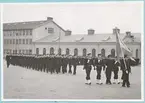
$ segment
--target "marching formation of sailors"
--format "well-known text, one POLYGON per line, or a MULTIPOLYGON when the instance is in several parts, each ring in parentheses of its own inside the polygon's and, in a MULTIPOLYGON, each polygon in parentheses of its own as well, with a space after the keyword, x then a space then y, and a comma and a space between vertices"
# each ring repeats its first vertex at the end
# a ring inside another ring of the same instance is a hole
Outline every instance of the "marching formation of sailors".
POLYGON ((75 56, 58 55, 26 55, 15 54, 11 55, 7 55, 6 58, 7 63, 7 67, 9 67, 10 64, 15 66, 19 66, 27 68, 27 69, 31 69, 39 71, 43 71, 48 73, 49 71, 52 75, 52 73, 57 73, 57 74, 61 72, 64 74, 65 73, 67 73, 67 65, 69 65, 69 69, 68 73, 72 74, 73 72, 73 75, 76 75, 76 66, 77 66, 79 62, 78 63, 78 58, 75 56), (72 67, 74 68, 72 73, 72 67))
POLYGON ((90 74, 93 66, 95 68, 93 69, 97 72, 96 77, 96 84, 102 85, 103 84, 101 80, 102 76, 101 75, 102 69, 105 73, 106 77, 106 84, 112 84, 111 79, 111 75, 113 71, 114 75, 114 83, 120 84, 118 77, 119 67, 122 72, 122 76, 121 78, 123 81, 122 86, 125 87, 125 86, 130 87, 129 77, 129 73, 131 73, 131 69, 130 64, 131 59, 126 56, 128 55, 125 55, 124 59, 120 58, 120 61, 117 61, 117 58, 114 58, 110 55, 106 58, 101 57, 101 54, 98 54, 98 57, 93 58, 92 59, 91 54, 90 52, 87 56, 83 57, 67 55, 22 55, 18 54, 6 55, 7 66, 8 68, 10 64, 16 66, 20 66, 29 69, 40 71, 42 72, 43 71, 48 73, 49 71, 52 75, 53 73, 57 73, 57 74, 62 72, 63 74, 68 72, 68 73, 75 75, 76 75, 77 65, 84 65, 83 69, 85 70, 86 74, 86 80, 85 84, 91 85, 91 81, 90 74), (69 67, 68 71, 67 70, 67 66, 69 67), (73 66, 73 70, 72 72, 72 68, 73 66))
POLYGON ((99 55, 98 53, 98 58, 93 58, 92 60, 91 55, 92 54, 88 54, 86 58, 84 60, 84 69, 86 72, 86 82, 85 84, 91 85, 91 80, 90 75, 92 68, 92 63, 94 68, 97 72, 96 80, 96 84, 100 84, 99 85, 103 84, 101 80, 101 74, 102 68, 105 72, 106 78, 106 84, 110 84, 110 85, 112 84, 111 79, 111 75, 113 71, 114 75, 114 80, 113 84, 120 84, 120 82, 118 77, 119 67, 122 72, 122 76, 121 79, 123 80, 122 87, 126 87, 124 86, 130 87, 129 77, 129 73, 131 73, 131 64, 130 66, 131 61, 132 61, 136 62, 131 58, 130 58, 126 55, 125 54, 124 59, 122 58, 121 57, 119 61, 117 61, 117 58, 112 58, 112 56, 110 55, 108 55, 108 58, 102 58, 100 53, 99 55))

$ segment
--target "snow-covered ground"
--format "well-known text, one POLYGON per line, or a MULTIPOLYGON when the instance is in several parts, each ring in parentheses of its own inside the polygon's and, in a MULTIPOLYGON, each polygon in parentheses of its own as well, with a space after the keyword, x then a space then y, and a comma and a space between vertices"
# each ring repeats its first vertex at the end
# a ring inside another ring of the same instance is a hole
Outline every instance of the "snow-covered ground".
MULTIPOLYGON (((77 73, 74 77, 74 75, 66 74, 53 74, 36 71, 16 66, 12 66, 11 64, 9 68, 6 68, 6 65, 4 61, 4 99, 141 99, 141 68, 140 66, 132 67, 132 73, 130 76, 131 87, 129 88, 125 88, 121 87, 121 84, 117 84, 107 85, 105 84, 101 85, 97 85, 96 82, 96 71, 92 69, 91 73, 91 77, 92 85, 85 85, 85 72, 82 68, 82 66, 78 66, 77 69, 77 73)), ((103 71, 102 73, 102 77, 104 84, 105 82, 105 76, 103 71)), ((121 73, 120 71, 119 76, 120 78, 121 73)))

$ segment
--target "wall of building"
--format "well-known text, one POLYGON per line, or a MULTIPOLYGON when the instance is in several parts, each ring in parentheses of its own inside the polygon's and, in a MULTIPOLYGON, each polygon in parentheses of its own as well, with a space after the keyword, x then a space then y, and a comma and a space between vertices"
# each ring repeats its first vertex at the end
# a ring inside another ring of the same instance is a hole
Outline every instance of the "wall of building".
POLYGON ((33 30, 33 41, 40 39, 49 35, 58 35, 59 37, 59 32, 63 37, 65 34, 66 33, 55 24, 53 22, 49 22, 44 25, 38 27, 34 29, 33 30), (46 28, 54 28, 54 33, 48 33, 48 29, 44 29, 46 28))
POLYGON ((4 55, 8 53, 13 53, 14 50, 17 50, 18 51, 17 54, 18 52, 19 54, 19 50, 22 54, 21 50, 22 51, 24 51, 25 55, 28 50, 32 50, 32 31, 30 30, 4 30, 3 41, 3 49, 4 55))
MULTIPOLYGON (((77 48, 78 50, 78 55, 82 56, 83 54, 83 49, 85 48, 87 49, 87 53, 92 53, 92 49, 95 49, 96 51, 96 56, 101 53, 101 49, 105 49, 105 56, 109 56, 107 55, 111 54, 111 49, 115 49, 115 52, 116 50, 116 46, 114 42, 114 44, 110 43, 106 43, 100 44, 96 43, 96 44, 94 43, 90 44, 90 43, 88 44, 84 43, 86 44, 80 43, 82 44, 71 44, 68 43, 64 44, 60 44, 60 47, 62 51, 62 54, 66 54, 66 49, 69 48, 71 56, 72 55, 74 55, 74 49, 77 48)), ((49 54, 50 52, 50 48, 53 47, 54 49, 54 53, 57 54, 58 54, 59 45, 57 44, 52 44, 46 43, 40 44, 42 43, 37 43, 34 45, 33 52, 35 55, 36 53, 36 48, 39 48, 39 54, 43 54, 43 48, 46 48, 46 54, 49 54)), ((141 51, 140 44, 127 44, 127 45, 131 50, 133 54, 133 55, 131 56, 136 57, 136 49, 138 49, 138 57, 141 58, 141 51)), ((116 52, 115 53, 116 56, 116 52)))

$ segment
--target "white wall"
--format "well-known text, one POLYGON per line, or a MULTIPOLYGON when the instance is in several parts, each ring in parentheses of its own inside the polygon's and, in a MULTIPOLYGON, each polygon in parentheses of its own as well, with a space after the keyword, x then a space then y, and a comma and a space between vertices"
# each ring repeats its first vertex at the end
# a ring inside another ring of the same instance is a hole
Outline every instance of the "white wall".
POLYGON ((60 32, 61 35, 65 35, 65 32, 61 29, 55 24, 53 22, 49 22, 44 25, 38 27, 34 29, 33 28, 32 34, 33 32, 33 40, 31 41, 34 41, 40 39, 49 35, 59 35, 60 32), (54 28, 54 33, 50 34, 49 32, 48 34, 48 30, 45 30, 45 27, 50 28, 54 28))
MULTIPOLYGON (((116 45, 114 44, 108 44, 110 43, 102 44, 94 44, 94 43, 90 45, 91 44, 84 44, 86 45, 82 44, 83 45, 79 44, 78 45, 74 44, 69 44, 65 43, 67 44, 61 44, 60 47, 62 50, 62 54, 66 54, 66 48, 69 48, 70 50, 70 54, 73 55, 74 53, 74 49, 77 48, 79 52, 78 51, 78 55, 82 55, 83 53, 83 49, 85 48, 87 49, 87 53, 92 53, 92 49, 96 49, 96 57, 97 55, 97 54, 101 53, 101 49, 103 49, 104 47, 105 51, 105 56, 109 56, 107 55, 111 54, 111 49, 115 49, 115 52, 116 50, 116 45)), ((42 54, 43 54, 43 48, 46 48, 46 53, 49 54, 50 52, 50 48, 53 47, 54 49, 55 54, 59 53, 58 52, 58 48, 59 48, 58 44, 36 44, 34 48, 33 53, 36 53, 36 48, 39 48, 39 53, 42 54)), ((131 44, 127 45, 133 52, 133 57, 136 57, 136 49, 138 49, 139 51, 139 56, 140 58, 140 45, 136 45, 131 44)), ((116 56, 116 52, 115 53, 116 56)))

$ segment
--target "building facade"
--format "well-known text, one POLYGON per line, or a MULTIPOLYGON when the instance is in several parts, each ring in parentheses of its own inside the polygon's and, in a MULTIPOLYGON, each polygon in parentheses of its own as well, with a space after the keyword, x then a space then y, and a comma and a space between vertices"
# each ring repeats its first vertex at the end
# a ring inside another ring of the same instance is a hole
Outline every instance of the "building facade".
MULTIPOLYGON (((87 33, 83 35, 79 35, 71 34, 73 33, 69 30, 65 30, 53 21, 53 18, 49 17, 48 16, 47 20, 41 21, 24 22, 12 23, 5 23, 3 32, 4 32, 4 54, 10 53, 35 54, 61 54, 72 55, 85 56, 88 54, 86 53, 91 53, 93 57, 97 56, 98 54, 102 54, 104 57, 110 54, 114 56, 116 56, 116 40, 115 29, 113 29, 112 33, 102 34, 95 34, 95 30, 91 29, 88 29, 87 33)), ((131 51, 132 52, 132 56, 136 58, 141 58, 141 43, 140 38, 141 34, 139 33, 130 33, 132 32, 128 31, 125 33, 120 33, 120 29, 117 29, 119 33, 120 38, 122 39, 131 51)))

